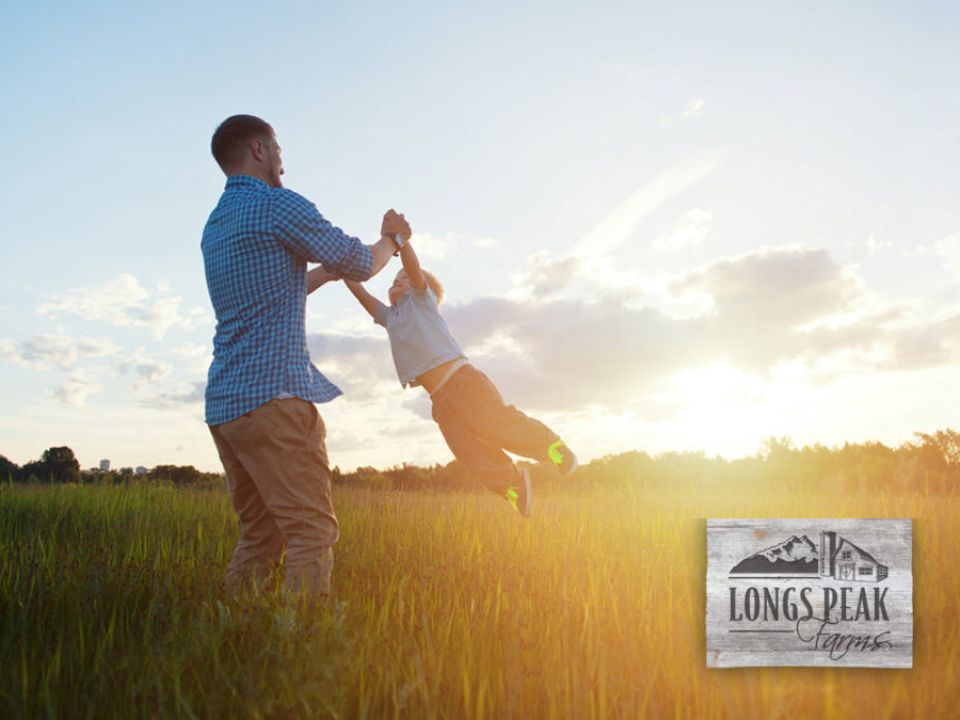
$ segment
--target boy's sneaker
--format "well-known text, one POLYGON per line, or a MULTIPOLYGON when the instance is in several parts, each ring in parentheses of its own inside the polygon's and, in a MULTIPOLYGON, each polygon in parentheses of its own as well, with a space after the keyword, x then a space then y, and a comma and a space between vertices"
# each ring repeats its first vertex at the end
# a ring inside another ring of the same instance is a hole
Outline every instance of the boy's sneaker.
POLYGON ((562 440, 558 439, 548 447, 548 456, 550 461, 557 469, 561 475, 565 477, 574 473, 578 467, 577 459, 575 455, 562 440))
POLYGON ((533 498, 532 495, 532 488, 528 469, 520 467, 519 471, 521 483, 519 485, 509 487, 504 494, 504 496, 513 508, 524 517, 529 517, 532 509, 533 498))

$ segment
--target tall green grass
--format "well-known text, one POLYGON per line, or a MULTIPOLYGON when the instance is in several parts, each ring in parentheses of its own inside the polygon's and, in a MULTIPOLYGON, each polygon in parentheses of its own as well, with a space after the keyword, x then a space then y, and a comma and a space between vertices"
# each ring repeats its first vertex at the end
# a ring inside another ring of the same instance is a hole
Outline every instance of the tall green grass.
POLYGON ((956 495, 877 494, 802 498, 783 492, 650 491, 620 480, 604 489, 540 492, 534 517, 523 521, 495 496, 415 493, 395 494, 337 488, 342 531, 335 567, 335 594, 325 609, 301 608, 274 591, 254 600, 233 598, 225 592, 221 576, 237 536, 234 514, 223 492, 147 487, 4 487, 0 492, 0 717, 503 717, 608 718, 955 717, 959 703, 960 513, 956 495), (703 640, 705 550, 703 517, 915 517, 915 666, 913 670, 753 669, 706 670, 703 640))

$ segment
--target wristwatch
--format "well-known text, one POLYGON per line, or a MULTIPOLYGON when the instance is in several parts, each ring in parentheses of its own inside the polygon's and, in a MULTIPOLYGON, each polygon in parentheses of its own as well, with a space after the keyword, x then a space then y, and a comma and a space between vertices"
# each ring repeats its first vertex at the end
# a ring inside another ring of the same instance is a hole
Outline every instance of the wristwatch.
POLYGON ((396 233, 391 238, 397 249, 394 254, 395 256, 398 255, 405 243, 404 239, 400 233, 396 233))

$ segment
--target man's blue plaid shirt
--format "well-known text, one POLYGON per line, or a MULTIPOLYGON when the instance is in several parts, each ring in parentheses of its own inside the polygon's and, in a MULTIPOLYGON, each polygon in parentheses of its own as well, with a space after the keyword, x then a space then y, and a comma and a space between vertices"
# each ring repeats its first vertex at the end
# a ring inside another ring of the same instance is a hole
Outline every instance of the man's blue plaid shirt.
POLYGON ((273 187, 251 176, 229 177, 223 194, 206 223, 201 244, 208 289, 217 320, 213 357, 206 389, 206 422, 212 426, 232 421, 285 392, 312 402, 328 402, 342 393, 310 363, 305 334, 306 276, 307 262, 321 263, 341 277, 361 281, 369 278, 372 267, 372 252, 358 239, 347 235, 324 219, 309 200, 290 190, 273 187))

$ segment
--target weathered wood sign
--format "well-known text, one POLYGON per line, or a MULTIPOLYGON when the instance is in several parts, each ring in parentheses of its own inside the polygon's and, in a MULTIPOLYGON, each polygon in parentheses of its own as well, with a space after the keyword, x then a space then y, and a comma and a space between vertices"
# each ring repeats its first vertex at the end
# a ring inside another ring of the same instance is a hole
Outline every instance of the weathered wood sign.
POLYGON ((913 619, 912 578, 912 520, 903 519, 709 519, 707 525, 706 658, 708 667, 793 666, 912 668, 913 619))

